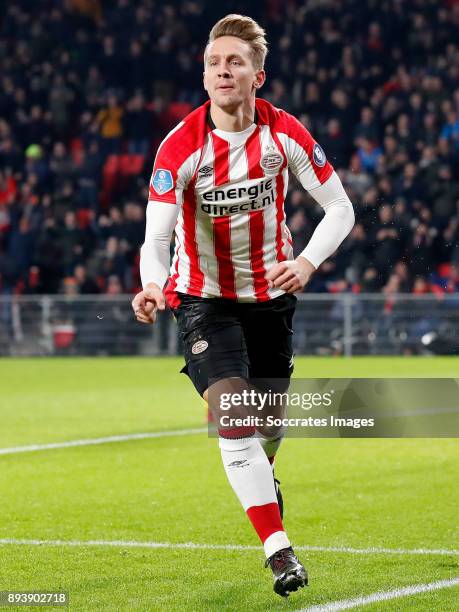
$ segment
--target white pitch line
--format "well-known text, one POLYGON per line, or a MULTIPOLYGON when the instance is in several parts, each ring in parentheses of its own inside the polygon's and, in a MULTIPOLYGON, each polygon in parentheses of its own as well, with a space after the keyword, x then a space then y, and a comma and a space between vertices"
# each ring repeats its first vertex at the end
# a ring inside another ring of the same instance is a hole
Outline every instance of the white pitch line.
POLYGON ((359 548, 339 546, 326 547, 314 546, 295 546, 295 549, 321 552, 332 552, 352 554, 388 554, 411 555, 427 555, 431 554, 436 555, 459 555, 459 550, 455 549, 436 549, 420 548, 414 549, 392 548, 377 547, 359 548))
MULTIPOLYGON (((261 547, 252 545, 211 544, 155 542, 117 541, 92 540, 86 541, 44 540, 9 539, 0 539, 0 545, 59 546, 79 547, 94 546, 163 549, 193 549, 254 550, 261 551, 261 547)), ((335 612, 373 603, 390 600, 431 591, 454 587, 459 585, 459 577, 426 584, 414 585, 385 592, 379 591, 369 595, 346 600, 337 601, 305 608, 297 612, 335 612)), ((459 554, 458 550, 400 549, 380 549, 376 548, 362 549, 339 547, 294 546, 296 550, 331 552, 365 553, 369 554, 382 553, 407 554, 459 554)))
POLYGON ((183 436, 197 434, 207 432, 209 428, 195 428, 189 429, 139 433, 112 436, 97 438, 84 439, 44 444, 38 444, 14 447, 0 448, 0 455, 7 455, 21 453, 64 448, 94 445, 135 440, 158 438, 176 436, 183 436))
MULTIPOLYGON (((38 546, 101 547, 122 547, 164 549, 198 549, 237 550, 241 551, 254 550, 261 550, 260 546, 252 545, 222 544, 213 544, 186 542, 184 543, 107 540, 90 540, 86 541, 72 540, 54 540, 20 539, 5 538, 0 540, 0 545, 27 545, 38 546)), ((410 555, 459 555, 459 550, 443 549, 409 549, 371 548, 361 549, 349 547, 330 547, 299 545, 294 549, 312 552, 335 552, 351 554, 387 554, 410 555)))
POLYGON ((406 587, 383 592, 379 591, 372 594, 351 599, 332 602, 326 604, 316 605, 300 609, 296 612, 335 612, 354 608, 378 602, 390 600, 442 589, 455 587, 459 585, 459 577, 441 580, 431 583, 414 585, 406 587))

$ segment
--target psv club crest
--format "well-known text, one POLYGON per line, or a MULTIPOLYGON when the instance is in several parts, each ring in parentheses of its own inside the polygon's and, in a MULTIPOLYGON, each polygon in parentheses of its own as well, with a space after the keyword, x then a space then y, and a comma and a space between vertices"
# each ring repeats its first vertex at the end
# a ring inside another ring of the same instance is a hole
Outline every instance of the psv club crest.
POLYGON ((275 146, 268 146, 260 160, 260 165, 267 175, 272 175, 276 174, 278 169, 282 166, 283 161, 283 157, 275 146))

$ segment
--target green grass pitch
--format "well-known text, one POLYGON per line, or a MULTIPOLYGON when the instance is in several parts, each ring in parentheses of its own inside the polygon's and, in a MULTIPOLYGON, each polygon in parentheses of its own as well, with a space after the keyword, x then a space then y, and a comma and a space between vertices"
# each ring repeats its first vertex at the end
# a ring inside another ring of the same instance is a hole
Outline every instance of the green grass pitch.
MULTIPOLYGON (((0 540, 118 541, 171 543, 169 547, 153 548, 118 546, 0 544, 0 590, 68 590, 71 610, 212 611, 258 611, 293 610, 459 576, 459 556, 452 554, 384 554, 302 550, 297 553, 309 570, 311 586, 283 601, 272 592, 271 572, 263 568, 263 550, 226 480, 215 440, 203 433, 4 455, 0 455, 0 540), (187 543, 221 545, 232 544, 253 547, 248 549, 180 548, 176 544, 187 543)), ((421 549, 457 549, 458 447, 454 439, 373 440, 369 439, 286 439, 275 463, 286 505, 285 526, 294 546, 421 549)), ((0 360, 0 448, 205 426, 205 407, 186 378, 178 373, 181 359, 102 358, 98 359, 0 360)), ((448 377, 458 376, 458 358, 377 358, 329 359, 297 358, 295 375, 299 377, 448 377)), ((458 610, 459 588, 455 587, 362 606, 358 610, 447 612, 458 610)))

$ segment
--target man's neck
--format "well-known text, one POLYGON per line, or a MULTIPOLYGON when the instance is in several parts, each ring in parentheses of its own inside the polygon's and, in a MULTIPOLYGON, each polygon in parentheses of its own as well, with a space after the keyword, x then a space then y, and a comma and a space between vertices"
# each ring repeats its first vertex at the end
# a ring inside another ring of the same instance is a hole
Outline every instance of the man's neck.
POLYGON ((247 104, 239 107, 234 110, 222 109, 211 102, 210 109, 210 116, 216 128, 228 132, 239 132, 245 130, 253 124, 255 120, 255 100, 251 101, 247 104))

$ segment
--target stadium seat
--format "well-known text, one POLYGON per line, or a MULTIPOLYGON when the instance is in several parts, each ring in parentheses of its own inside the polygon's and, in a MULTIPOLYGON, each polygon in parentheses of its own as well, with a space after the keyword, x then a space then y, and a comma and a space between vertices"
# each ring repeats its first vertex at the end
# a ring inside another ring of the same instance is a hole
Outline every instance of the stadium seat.
POLYGON ((93 217, 93 212, 89 209, 85 209, 81 208, 83 209, 78 209, 76 212, 77 221, 79 228, 83 230, 87 228, 90 224, 93 217))
POLYGON ((186 115, 190 113, 193 109, 192 105, 186 102, 172 102, 169 106, 159 117, 159 122, 162 128, 166 130, 170 129, 182 120, 186 115))
POLYGON ((143 155, 139 154, 126 154, 121 156, 120 155, 119 166, 120 174, 124 176, 131 176, 138 175, 142 173, 145 159, 143 155))
POLYGON ((113 196, 117 191, 119 187, 119 180, 120 160, 121 156, 117 155, 109 155, 107 158, 103 168, 103 176, 101 200, 102 207, 107 208, 113 196))
POLYGON ((53 326, 53 337, 54 347, 57 349, 66 349, 70 347, 74 341, 76 336, 76 332, 75 328, 73 324, 64 323, 60 323, 53 326))
POLYGON ((173 102, 169 107, 168 112, 169 110, 169 115, 174 124, 179 122, 194 109, 191 104, 186 102, 173 102))
POLYGON ((70 142, 70 151, 72 159, 75 165, 79 166, 81 162, 83 153, 83 144, 81 139, 77 138, 73 138, 70 142))

